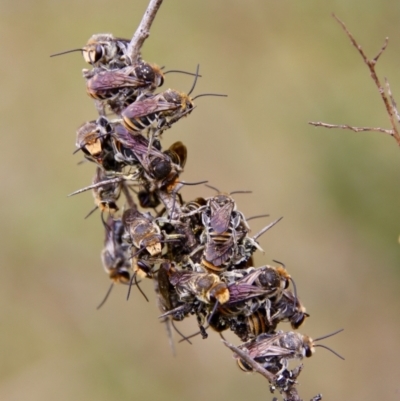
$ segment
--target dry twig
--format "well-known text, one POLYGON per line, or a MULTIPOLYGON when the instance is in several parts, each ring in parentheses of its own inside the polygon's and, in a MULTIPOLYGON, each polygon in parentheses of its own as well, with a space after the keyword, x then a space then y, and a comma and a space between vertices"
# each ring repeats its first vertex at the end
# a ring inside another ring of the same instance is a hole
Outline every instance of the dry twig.
POLYGON ((378 53, 373 59, 369 59, 364 52, 362 48, 356 41, 343 22, 333 14, 333 16, 342 27, 353 45, 357 50, 370 70, 370 74, 374 82, 377 87, 385 106, 392 128, 391 130, 375 127, 377 128, 367 127, 355 127, 348 125, 338 125, 319 122, 310 122, 308 123, 314 126, 321 126, 327 128, 331 128, 348 129, 357 132, 371 131, 376 132, 382 132, 393 136, 398 144, 400 146, 400 135, 396 124, 400 121, 399 115, 395 101, 390 90, 390 86, 385 78, 387 93, 381 84, 375 70, 375 66, 380 57, 387 47, 388 43, 388 38, 386 38, 382 47, 378 53), (391 101, 390 103, 388 97, 389 97, 391 101))
MULTIPOLYGON (((230 343, 222 339, 223 344, 227 347, 248 364, 252 367, 253 371, 254 371, 260 374, 268 380, 273 387, 276 381, 276 376, 264 368, 252 358, 244 351, 230 343)), ((303 401, 298 394, 297 389, 294 385, 283 391, 285 397, 284 400, 287 401, 303 401)), ((302 368, 302 366, 298 372, 297 377, 300 372, 302 368)))
POLYGON ((132 64, 135 64, 140 58, 140 51, 143 44, 145 40, 149 37, 150 33, 150 29, 157 12, 161 5, 163 0, 150 0, 149 4, 145 12, 140 24, 137 29, 133 36, 128 48, 127 53, 130 57, 132 64))

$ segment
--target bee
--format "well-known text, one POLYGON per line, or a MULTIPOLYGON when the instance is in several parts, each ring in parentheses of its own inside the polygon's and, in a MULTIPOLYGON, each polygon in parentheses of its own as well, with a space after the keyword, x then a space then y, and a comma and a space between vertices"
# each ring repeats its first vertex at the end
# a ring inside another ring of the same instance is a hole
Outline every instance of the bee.
MULTIPOLYGON (((238 348, 245 351, 251 359, 262 365, 266 369, 277 375, 286 369, 290 360, 295 359, 301 360, 305 357, 311 357, 315 351, 315 348, 319 346, 329 350, 342 359, 345 359, 328 347, 321 344, 316 344, 316 342, 334 335, 342 331, 342 329, 331 334, 318 338, 314 340, 308 336, 303 335, 295 332, 285 332, 281 331, 271 334, 262 334, 255 338, 239 346, 238 348)), ((237 357, 239 367, 243 370, 247 372, 252 370, 251 366, 242 359, 237 357)))
POLYGON ((126 39, 116 38, 111 34, 105 33, 103 34, 94 34, 83 48, 75 49, 51 55, 51 57, 73 52, 81 51, 85 62, 92 65, 92 66, 106 68, 121 68, 127 65, 127 57, 126 52, 130 42, 130 40, 126 39))
POLYGON ((123 164, 115 160, 112 139, 110 135, 112 129, 107 119, 101 117, 97 120, 84 123, 77 131, 76 142, 77 151, 81 149, 86 159, 97 164, 107 171, 111 171, 118 172, 122 170, 123 164))
POLYGON ((121 148, 132 153, 134 157, 140 164, 142 168, 142 177, 144 182, 148 183, 148 190, 153 193, 155 189, 167 189, 176 182, 185 165, 187 156, 187 150, 185 146, 182 142, 175 142, 167 151, 163 152, 152 146, 149 149, 149 141, 141 135, 131 135, 125 128, 121 127, 121 129, 115 131, 114 135, 116 142, 117 151, 116 160, 126 161, 121 148))
POLYGON ((115 114, 119 114, 125 107, 134 102, 141 93, 154 91, 158 87, 162 85, 164 81, 164 76, 159 67, 142 61, 134 65, 115 70, 104 70, 100 69, 88 70, 84 70, 84 76, 87 81, 87 91, 88 95, 100 103, 104 114, 104 106, 108 105, 115 114))
POLYGON ((229 291, 226 284, 222 282, 218 276, 211 273, 190 271, 186 270, 178 270, 170 264, 168 266, 164 266, 168 273, 169 281, 174 288, 178 295, 180 300, 184 302, 189 301, 195 298, 201 302, 208 304, 217 301, 221 304, 226 303, 229 299, 229 291))
POLYGON ((142 189, 137 193, 137 197, 140 205, 143 208, 152 208, 154 209, 158 207, 161 203, 161 202, 159 198, 156 193, 157 192, 152 192, 146 189, 142 189))
POLYGON ((119 210, 116 202, 120 196, 123 184, 122 182, 112 182, 111 184, 107 178, 109 178, 101 168, 97 167, 95 175, 92 182, 95 186, 92 190, 93 195, 96 207, 102 211, 100 212, 109 211, 110 213, 114 213, 119 210), (101 183, 105 181, 104 185, 98 186, 96 185, 101 183))
POLYGON ((131 267, 130 256, 126 244, 123 242, 122 237, 124 232, 124 228, 121 219, 114 219, 110 216, 105 224, 104 222, 106 235, 105 236, 104 247, 101 253, 101 260, 105 271, 109 276, 112 282, 104 298, 97 308, 98 310, 105 303, 112 290, 114 283, 128 284, 131 279, 131 267))
MULTIPOLYGON (((168 274, 166 269, 161 267, 158 271, 154 281, 155 290, 157 297, 157 303, 160 310, 163 314, 173 309, 178 308, 184 304, 179 301, 179 297, 174 288, 169 281, 168 274)), ((171 325, 180 336, 181 336, 183 340, 187 340, 191 344, 190 340, 186 339, 186 337, 174 326, 173 320, 182 321, 186 315, 182 314, 178 314, 176 315, 170 315, 164 316, 161 320, 162 323, 165 323, 170 344, 174 355, 175 354, 174 343, 173 345, 171 325)))
POLYGON ((193 100, 187 95, 172 89, 168 89, 165 91, 155 95, 149 94, 144 94, 137 99, 137 101, 126 107, 121 113, 124 125, 130 130, 135 133, 139 133, 153 129, 157 132, 160 133, 184 116, 190 114, 194 107, 193 100))
POLYGON ((131 263, 128 248, 122 239, 124 231, 124 227, 120 218, 114 220, 110 215, 105 226, 106 232, 104 247, 101 253, 101 259, 105 270, 109 275, 110 279, 114 282, 127 284, 130 280, 131 263))
POLYGON ((218 331, 229 329, 235 333, 243 341, 253 338, 263 333, 269 333, 274 331, 279 321, 271 317, 271 312, 277 300, 281 298, 289 283, 290 276, 281 266, 277 267, 267 265, 259 268, 250 267, 246 269, 223 272, 220 277, 223 281, 228 283, 228 288, 230 295, 229 301, 217 308, 215 317, 210 323, 213 328, 218 331))
POLYGON ((169 316, 178 316, 183 318, 191 314, 196 315, 201 334, 203 338, 207 338, 207 334, 203 325, 207 316, 212 317, 217 305, 229 301, 229 292, 225 283, 222 283, 218 277, 214 274, 194 271, 182 270, 178 270, 170 263, 165 263, 161 266, 167 273, 169 281, 178 297, 179 301, 181 305, 176 307, 160 316, 162 318, 169 316), (209 314, 209 306, 214 303, 213 310, 209 314))
MULTIPOLYGON (((249 265, 252 255, 256 249, 264 252, 255 240, 274 224, 268 226, 261 232, 252 238, 247 235, 250 230, 250 228, 243 214, 237 210, 235 201, 230 197, 235 193, 247 193, 250 191, 236 191, 229 194, 220 193, 214 197, 208 198, 206 206, 201 209, 203 226, 205 227, 201 240, 204 245, 204 251, 202 263, 209 271, 220 273, 232 268, 237 269, 241 269, 249 265)), ((218 191, 215 187, 209 187, 218 191)))
POLYGON ((123 237, 126 242, 131 244, 141 252, 142 250, 146 249, 151 256, 156 256, 161 254, 162 248, 161 244, 162 238, 161 232, 159 227, 155 222, 153 217, 148 213, 140 213, 137 209, 131 208, 125 211, 122 216, 122 222, 125 228, 125 233, 123 237))
POLYGON ((289 321, 293 329, 298 329, 303 323, 306 318, 310 316, 306 311, 306 309, 301 303, 297 296, 291 291, 287 289, 284 289, 282 295, 279 301, 274 304, 272 309, 273 309, 272 315, 270 319, 276 327, 279 322, 285 321, 289 321))
POLYGON ((137 134, 146 131, 159 135, 165 130, 171 127, 172 124, 191 113, 195 106, 193 102, 196 98, 207 95, 214 96, 225 96, 227 95, 209 94, 196 95, 193 99, 189 97, 194 88, 198 77, 198 69, 197 69, 195 81, 191 89, 188 94, 182 93, 172 89, 168 89, 165 91, 157 94, 145 93, 138 97, 136 101, 122 110, 121 114, 123 122, 127 129, 137 134))
POLYGON ((252 237, 245 235, 241 241, 237 244, 237 248, 234 259, 232 260, 235 270, 243 267, 248 266, 253 254, 257 249, 264 253, 263 249, 260 246, 257 241, 258 238, 275 225, 284 217, 280 217, 271 223, 266 226, 258 233, 252 237))

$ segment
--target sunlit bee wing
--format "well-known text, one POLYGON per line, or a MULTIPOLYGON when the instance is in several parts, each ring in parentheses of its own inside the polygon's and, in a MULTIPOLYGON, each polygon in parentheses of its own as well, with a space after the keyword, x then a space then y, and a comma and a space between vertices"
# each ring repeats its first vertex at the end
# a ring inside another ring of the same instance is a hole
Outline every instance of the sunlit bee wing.
POLYGON ((161 94, 150 97, 146 98, 142 100, 138 100, 125 108, 121 114, 124 120, 127 119, 132 119, 145 116, 157 112, 177 109, 182 106, 179 104, 167 102, 161 94))
POLYGON ((190 284, 194 277, 192 272, 186 271, 176 271, 170 275, 169 280, 171 284, 175 287, 179 286, 182 287, 186 287, 190 284))
POLYGON ((94 93, 94 94, 99 93, 110 92, 110 94, 117 94, 119 89, 126 87, 141 88, 139 87, 147 86, 149 83, 134 76, 128 74, 121 71, 102 71, 97 74, 92 78, 87 81, 87 87, 89 94, 94 93))
POLYGON ((262 269, 255 269, 240 279, 235 281, 236 284, 241 284, 239 285, 246 284, 253 285, 254 281, 259 277, 262 272, 262 269))
POLYGON ((245 301, 249 299, 257 297, 262 296, 268 293, 268 292, 257 287, 249 284, 242 284, 238 285, 234 284, 229 286, 228 285, 228 289, 230 294, 230 298, 226 305, 228 306, 245 301))
POLYGON ((234 207, 234 203, 227 203, 221 207, 216 210, 212 215, 210 221, 210 225, 213 230, 217 233, 220 234, 227 231, 227 230, 229 226, 231 215, 234 207))
POLYGON ((239 347, 248 351, 250 357, 254 358, 266 358, 276 356, 285 357, 293 355, 293 351, 289 350, 276 344, 279 344, 279 340, 285 333, 272 335, 271 337, 265 338, 260 339, 260 336, 250 342, 239 347))
POLYGON ((132 151, 135 156, 140 163, 145 169, 147 172, 149 169, 149 163, 151 159, 157 158, 161 160, 164 160, 168 158, 165 154, 152 147, 149 150, 149 142, 144 136, 140 135, 132 135, 127 129, 120 125, 118 125, 114 131, 114 138, 119 142, 126 148, 132 151))

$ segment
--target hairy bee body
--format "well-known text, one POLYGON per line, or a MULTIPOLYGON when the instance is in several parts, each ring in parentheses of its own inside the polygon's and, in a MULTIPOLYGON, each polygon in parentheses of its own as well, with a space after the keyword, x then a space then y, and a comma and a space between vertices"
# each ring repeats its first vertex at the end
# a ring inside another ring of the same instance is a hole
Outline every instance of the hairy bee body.
POLYGON ((82 49, 82 53, 85 61, 94 66, 105 68, 120 68, 128 64, 127 63, 126 52, 130 42, 128 39, 117 38, 110 34, 107 33, 103 34, 95 34, 89 39, 87 43, 82 49))
POLYGON ((183 270, 178 270, 172 266, 169 266, 167 271, 171 285, 173 285, 181 301, 189 301, 189 302, 195 298, 200 301, 207 304, 217 301, 221 304, 226 303, 229 299, 229 292, 226 284, 222 282, 218 276, 214 274, 183 270))
POLYGON ((151 192, 158 188, 166 188, 174 183, 182 171, 186 161, 187 153, 185 145, 181 142, 174 143, 167 151, 163 152, 154 147, 149 148, 149 141, 141 135, 131 135, 123 126, 119 126, 119 130, 115 130, 114 136, 119 157, 117 159, 128 163, 128 160, 124 160, 122 148, 125 152, 129 151, 134 155, 134 159, 141 165, 141 170, 140 174, 143 182, 147 183, 147 189, 151 192))
POLYGON ((76 146, 78 150, 82 150, 85 158, 90 161, 95 163, 106 171, 113 172, 120 172, 124 165, 115 159, 115 153, 113 141, 111 135, 111 129, 106 118, 99 118, 98 120, 86 122, 82 126, 78 128, 76 138, 76 146))
POLYGON ((84 70, 84 76, 87 80, 87 92, 90 97, 101 102, 104 106, 108 105, 115 114, 119 114, 122 110, 135 101, 140 94, 153 91, 158 87, 162 85, 164 80, 163 75, 158 66, 141 61, 134 66, 130 66, 115 70, 105 70, 98 68, 90 71, 84 70))
POLYGON ((92 182, 94 185, 102 183, 104 181, 104 185, 97 186, 92 189, 95 205, 102 211, 109 211, 111 214, 119 210, 117 203, 116 203, 120 196, 122 188, 122 182, 108 182, 109 177, 105 174, 104 170, 99 167, 97 167, 95 175, 92 182))
POLYGON ((107 221, 106 226, 106 233, 104 247, 101 253, 101 259, 105 270, 109 275, 110 279, 115 282, 129 283, 131 267, 130 256, 127 248, 122 239, 124 227, 120 218, 115 220, 110 216, 107 221))
POLYGON ((237 211, 235 201, 229 196, 224 194, 220 194, 207 200, 207 204, 202 213, 202 221, 205 228, 202 238, 202 241, 205 245, 203 256, 203 263, 207 269, 218 273, 222 272, 238 262, 238 247, 247 234, 248 227, 243 214, 237 211))
POLYGON ((133 132, 144 132, 153 129, 159 133, 168 128, 182 117, 190 113, 195 106, 189 96, 174 90, 169 89, 161 93, 153 95, 148 93, 141 96, 133 103, 125 108, 121 113, 124 125, 133 132))
POLYGON ((123 213, 122 220, 125 229, 125 233, 123 237, 126 242, 131 244, 139 250, 146 249, 151 256, 156 256, 160 254, 162 249, 161 242, 162 237, 160 230, 153 217, 148 213, 142 213, 135 209, 130 208, 123 213))
MULTIPOLYGON (((261 364, 266 369, 276 373, 283 370, 287 368, 289 360, 296 359, 303 359, 303 357, 311 357, 315 351, 313 339, 300 333, 279 331, 272 334, 262 334, 255 338, 239 346, 238 348, 247 352, 250 358, 261 364), (277 367, 280 368, 275 372, 277 367)), ((242 359, 238 358, 238 364, 241 369, 245 371, 252 371, 252 368, 242 359)))
POLYGON ((278 302, 274 305, 273 310, 271 314, 271 320, 276 325, 280 322, 286 321, 290 322, 293 329, 298 329, 302 325, 304 321, 310 315, 306 311, 306 309, 301 303, 299 299, 289 290, 285 289, 282 294, 282 296, 278 302))

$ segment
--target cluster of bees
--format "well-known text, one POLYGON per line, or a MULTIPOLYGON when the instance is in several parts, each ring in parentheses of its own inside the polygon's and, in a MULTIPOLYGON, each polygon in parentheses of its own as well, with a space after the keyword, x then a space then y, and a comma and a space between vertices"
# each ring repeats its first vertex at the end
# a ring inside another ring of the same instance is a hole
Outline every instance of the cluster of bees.
MULTIPOLYGON (((129 41, 106 34, 93 35, 81 51, 85 60, 93 68, 83 70, 88 95, 94 99, 99 115, 98 119, 84 123, 76 132, 76 152, 82 152, 85 159, 95 164, 96 168, 92 184, 73 194, 89 190, 93 192, 95 208, 100 210, 106 239, 100 256, 105 270, 112 282, 126 284, 130 290, 134 286, 142 292, 139 284, 144 278, 153 280, 162 320, 180 334, 183 340, 191 341, 176 329, 175 323, 193 315, 197 320, 200 335, 206 339, 209 328, 221 333, 228 329, 236 334, 243 343, 237 348, 244 351, 248 358, 236 356, 239 367, 246 372, 254 370, 250 362, 254 361, 274 375, 273 386, 283 392, 295 384, 299 370, 289 370, 288 361, 311 356, 317 344, 310 338, 293 331, 285 332, 276 329, 281 322, 289 322, 293 330, 298 329, 309 315, 300 301, 293 281, 282 263, 254 267, 253 255, 256 250, 262 251, 257 239, 281 219, 272 222, 253 237, 250 233, 249 220, 239 210, 231 194, 218 193, 210 197, 184 201, 178 191, 187 183, 180 180, 187 158, 187 150, 183 142, 176 142, 164 151, 161 145, 161 134, 194 109, 193 99, 187 94, 171 89, 154 93, 164 82, 166 71, 141 59, 132 61, 127 52, 129 41)), ((196 70, 193 88, 199 75, 196 70)))

